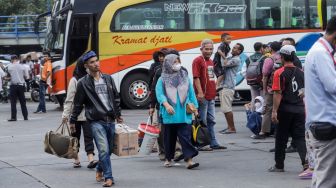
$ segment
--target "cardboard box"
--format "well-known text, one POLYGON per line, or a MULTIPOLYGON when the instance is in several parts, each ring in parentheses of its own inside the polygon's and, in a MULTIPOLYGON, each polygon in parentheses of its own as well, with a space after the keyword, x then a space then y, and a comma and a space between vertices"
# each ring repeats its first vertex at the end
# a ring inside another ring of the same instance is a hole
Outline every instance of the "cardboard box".
POLYGON ((114 148, 113 153, 118 156, 124 156, 137 155, 138 153, 139 148, 138 143, 138 131, 127 126, 126 125, 116 124, 116 127, 114 141, 114 148))

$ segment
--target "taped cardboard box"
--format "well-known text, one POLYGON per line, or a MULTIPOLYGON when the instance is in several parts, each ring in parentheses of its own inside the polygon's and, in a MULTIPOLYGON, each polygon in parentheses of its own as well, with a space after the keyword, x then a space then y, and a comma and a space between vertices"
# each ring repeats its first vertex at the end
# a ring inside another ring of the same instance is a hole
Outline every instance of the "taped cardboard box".
POLYGON ((124 156, 137 155, 138 153, 139 148, 138 143, 138 131, 129 127, 125 125, 117 124, 116 127, 114 141, 114 149, 113 153, 118 156, 124 156))

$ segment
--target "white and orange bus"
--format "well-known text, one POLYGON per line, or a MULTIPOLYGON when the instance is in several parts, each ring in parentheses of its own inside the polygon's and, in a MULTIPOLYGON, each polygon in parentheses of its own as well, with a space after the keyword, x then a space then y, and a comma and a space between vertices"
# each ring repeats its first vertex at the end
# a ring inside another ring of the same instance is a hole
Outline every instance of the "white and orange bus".
MULTIPOLYGON (((148 83, 148 70, 152 61, 152 53, 161 48, 175 48, 180 52, 183 65, 191 72, 192 60, 200 53, 199 48, 201 40, 207 38, 214 40, 216 49, 220 41, 220 35, 225 32, 233 36, 233 43, 240 42, 245 46, 245 57, 253 53, 253 43, 258 41, 265 43, 287 37, 292 37, 299 42, 299 51, 308 51, 313 39, 310 35, 321 32, 326 22, 336 11, 336 1, 332 0, 95 0, 55 0, 53 7, 44 49, 50 50, 53 61, 53 93, 59 96, 66 94, 67 84, 71 77, 77 59, 87 50, 95 50, 99 55, 101 69, 104 73, 111 74, 116 82, 124 105, 129 108, 141 108, 147 106, 149 90, 148 83)), ((241 75, 238 75, 236 90, 245 98, 249 98, 249 88, 241 75)))

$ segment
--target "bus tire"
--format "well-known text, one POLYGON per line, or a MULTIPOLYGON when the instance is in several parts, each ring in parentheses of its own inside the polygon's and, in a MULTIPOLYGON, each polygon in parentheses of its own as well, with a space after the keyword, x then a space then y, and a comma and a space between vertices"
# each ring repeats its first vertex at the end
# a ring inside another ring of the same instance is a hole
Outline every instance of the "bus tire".
POLYGON ((150 100, 149 95, 150 92, 149 87, 149 79, 147 75, 143 73, 136 73, 126 77, 122 84, 120 89, 121 97, 123 104, 126 107, 130 109, 140 109, 147 108, 149 104, 150 100))

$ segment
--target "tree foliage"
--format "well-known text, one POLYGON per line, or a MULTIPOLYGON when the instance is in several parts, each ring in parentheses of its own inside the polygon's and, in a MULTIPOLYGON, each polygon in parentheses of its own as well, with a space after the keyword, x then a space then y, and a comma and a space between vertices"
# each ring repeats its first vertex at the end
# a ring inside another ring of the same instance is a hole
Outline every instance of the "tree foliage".
POLYGON ((48 5, 52 6, 52 0, 0 0, 0 15, 2 16, 21 15, 34 15, 43 13, 47 11, 48 11, 48 5))

